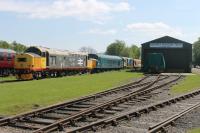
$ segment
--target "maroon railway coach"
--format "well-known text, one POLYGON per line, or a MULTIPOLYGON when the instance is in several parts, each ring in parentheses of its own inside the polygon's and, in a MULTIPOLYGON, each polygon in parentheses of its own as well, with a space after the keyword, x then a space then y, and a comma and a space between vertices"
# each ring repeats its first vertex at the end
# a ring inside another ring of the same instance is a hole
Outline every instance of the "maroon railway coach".
POLYGON ((0 47, 0 76, 6 76, 14 72, 14 60, 16 52, 12 50, 8 49, 1 49, 0 47))

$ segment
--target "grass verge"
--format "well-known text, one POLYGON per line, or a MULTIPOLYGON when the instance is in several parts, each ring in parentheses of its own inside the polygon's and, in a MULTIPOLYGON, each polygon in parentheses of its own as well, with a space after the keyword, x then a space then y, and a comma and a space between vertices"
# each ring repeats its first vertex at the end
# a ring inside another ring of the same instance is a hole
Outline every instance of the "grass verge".
POLYGON ((22 82, 0 84, 0 115, 11 115, 22 112, 31 110, 34 108, 45 106, 71 99, 94 93, 99 92, 120 84, 121 83, 126 82, 132 78, 138 78, 143 75, 140 73, 134 73, 122 71, 115 71, 111 72, 108 72, 90 75, 73 76, 60 78, 37 80, 22 82))
POLYGON ((200 88, 200 75, 190 75, 188 76, 182 81, 178 84, 172 87, 171 92, 173 94, 175 94, 186 93, 196 89, 200 88))
POLYGON ((15 80, 17 79, 13 76, 9 76, 7 77, 0 77, 0 81, 11 80, 15 80))
POLYGON ((196 128, 191 130, 187 133, 200 133, 200 128, 196 128))

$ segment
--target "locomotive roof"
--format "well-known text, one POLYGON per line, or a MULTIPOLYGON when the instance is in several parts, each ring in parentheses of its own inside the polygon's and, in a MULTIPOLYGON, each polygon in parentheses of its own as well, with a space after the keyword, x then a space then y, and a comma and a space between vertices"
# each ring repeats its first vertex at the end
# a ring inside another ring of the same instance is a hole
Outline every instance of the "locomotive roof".
POLYGON ((128 59, 128 57, 121 57, 124 59, 128 59))
POLYGON ((32 55, 34 57, 42 57, 34 53, 29 53, 29 52, 26 54, 32 55))
POLYGON ((101 54, 97 54, 98 57, 105 58, 114 59, 121 60, 122 58, 118 56, 109 55, 101 54))
POLYGON ((6 49, 0 48, 0 52, 15 53, 17 53, 15 51, 10 49, 6 49))
POLYGON ((48 54, 62 55, 69 55, 69 51, 65 50, 61 50, 55 49, 44 47, 39 46, 37 47, 36 45, 36 48, 40 49, 42 52, 46 52, 46 51, 50 53, 48 54))
POLYGON ((37 48, 42 52, 46 52, 46 51, 50 53, 48 54, 57 55, 68 55, 72 54, 83 55, 88 55, 88 53, 82 52, 73 52, 66 50, 62 50, 49 48, 45 47, 37 46, 32 46, 36 48, 37 48))

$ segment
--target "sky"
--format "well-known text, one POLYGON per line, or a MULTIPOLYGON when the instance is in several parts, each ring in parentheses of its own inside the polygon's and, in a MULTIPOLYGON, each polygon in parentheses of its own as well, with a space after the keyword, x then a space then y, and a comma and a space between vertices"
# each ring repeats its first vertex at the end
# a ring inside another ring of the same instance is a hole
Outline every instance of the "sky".
POLYGON ((192 43, 196 41, 200 35, 200 18, 199 16, 200 10, 199 6, 200 2, 199 0, 0 0, 0 40, 11 42, 15 40, 20 43, 27 44, 28 46, 35 45, 53 48, 78 51, 82 46, 88 46, 93 48, 100 52, 104 52, 109 44, 117 40, 124 40, 128 46, 135 44, 139 46, 145 42, 167 35, 192 43))

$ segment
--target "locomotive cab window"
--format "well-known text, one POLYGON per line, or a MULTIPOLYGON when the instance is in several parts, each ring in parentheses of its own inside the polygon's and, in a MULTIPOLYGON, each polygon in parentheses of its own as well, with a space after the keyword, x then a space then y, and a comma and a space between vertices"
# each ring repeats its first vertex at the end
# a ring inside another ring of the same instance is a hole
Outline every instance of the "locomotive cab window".
POLYGON ((20 62, 26 62, 28 60, 25 58, 18 58, 17 61, 20 62))

